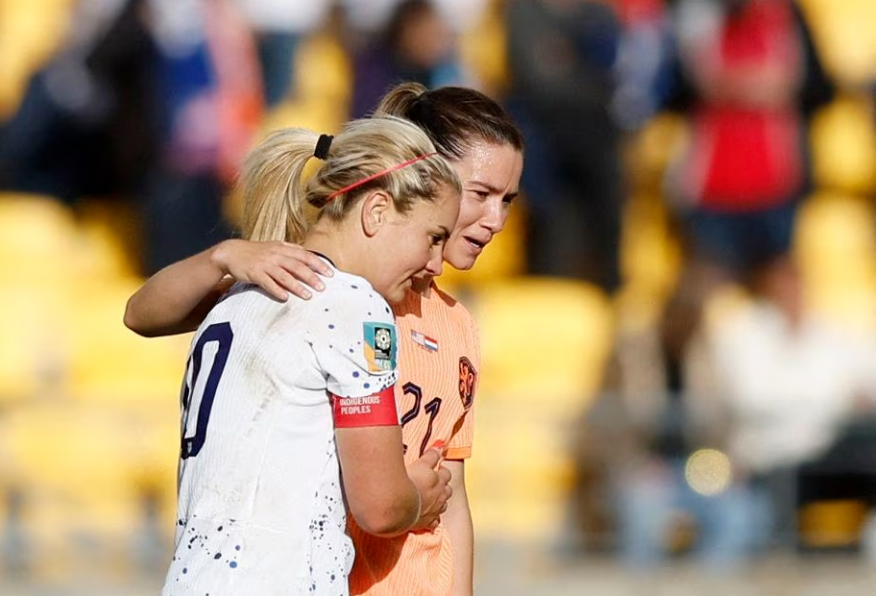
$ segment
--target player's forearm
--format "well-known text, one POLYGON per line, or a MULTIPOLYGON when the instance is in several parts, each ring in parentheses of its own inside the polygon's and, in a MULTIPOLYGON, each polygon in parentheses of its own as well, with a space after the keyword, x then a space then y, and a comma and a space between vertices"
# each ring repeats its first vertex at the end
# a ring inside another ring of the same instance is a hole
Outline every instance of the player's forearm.
POLYGON ((453 492, 448 504, 447 510, 442 516, 442 524, 449 536, 452 545, 454 577, 452 591, 452 596, 472 596, 473 590, 473 527, 470 508, 465 488, 464 471, 464 465, 462 461, 455 461, 447 460, 444 465, 451 471, 451 484, 453 492))
POLYGON ((376 499, 370 507, 361 508, 354 516, 360 528, 371 534, 383 537, 393 537, 407 532, 415 523, 419 517, 420 505, 420 496, 416 488, 411 482, 406 486, 400 486, 394 489, 388 487, 387 494, 384 498, 376 499))
POLYGON ((349 511, 360 528, 368 533, 384 537, 401 534, 414 525, 420 514, 420 492, 408 475, 403 461, 401 430, 397 425, 384 427, 340 428, 336 430, 337 446, 349 511))
POLYGON ((408 479, 392 478, 384 478, 383 488, 378 491, 369 491, 364 494, 354 495, 352 499, 348 493, 350 512, 359 527, 367 533, 383 537, 390 537, 402 534, 414 525, 420 514, 420 496, 416 487, 408 479))
POLYGON ((224 280, 225 274, 216 257, 223 249, 224 242, 216 246, 182 261, 169 265, 154 275, 128 300, 124 317, 125 325, 140 335, 151 337, 170 335, 194 331, 232 280, 224 280))

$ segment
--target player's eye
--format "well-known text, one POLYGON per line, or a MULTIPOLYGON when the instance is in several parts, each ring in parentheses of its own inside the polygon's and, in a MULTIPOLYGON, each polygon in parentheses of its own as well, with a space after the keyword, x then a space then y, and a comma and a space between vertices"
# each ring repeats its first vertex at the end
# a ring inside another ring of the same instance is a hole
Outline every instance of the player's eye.
POLYGON ((489 196, 489 190, 474 189, 470 188, 466 190, 466 198, 470 198, 480 202, 486 201, 489 196))
POLYGON ((431 246, 437 246, 442 244, 445 242, 446 238, 444 234, 430 234, 430 240, 431 246))

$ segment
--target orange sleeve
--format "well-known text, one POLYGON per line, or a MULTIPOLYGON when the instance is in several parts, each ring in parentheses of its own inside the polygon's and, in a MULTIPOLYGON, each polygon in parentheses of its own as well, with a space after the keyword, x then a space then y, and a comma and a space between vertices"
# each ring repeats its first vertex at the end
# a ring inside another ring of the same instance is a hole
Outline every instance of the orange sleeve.
MULTIPOLYGON (((467 310, 463 310, 466 320, 459 326, 465 330, 466 357, 471 365, 471 404, 456 425, 452 436, 448 444, 446 459, 459 460, 471 458, 474 430, 474 417, 476 405, 476 397, 479 380, 480 360, 480 349, 479 332, 476 322, 467 310)), ((464 382, 461 371, 460 383, 464 382)))

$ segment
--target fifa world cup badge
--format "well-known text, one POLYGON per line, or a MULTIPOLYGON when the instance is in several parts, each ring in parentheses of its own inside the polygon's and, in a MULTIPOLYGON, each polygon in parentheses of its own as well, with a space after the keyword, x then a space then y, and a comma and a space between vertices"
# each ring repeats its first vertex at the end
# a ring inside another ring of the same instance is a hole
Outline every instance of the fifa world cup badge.
POLYGON ((397 346, 395 326, 385 323, 365 322, 364 327, 364 353, 370 372, 390 371, 396 368, 396 354, 397 346))

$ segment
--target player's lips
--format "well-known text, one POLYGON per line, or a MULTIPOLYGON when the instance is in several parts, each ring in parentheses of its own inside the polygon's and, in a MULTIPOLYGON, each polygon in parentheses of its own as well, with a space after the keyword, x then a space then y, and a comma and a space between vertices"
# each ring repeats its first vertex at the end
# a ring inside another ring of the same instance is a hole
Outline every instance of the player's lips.
POLYGON ((464 239, 470 247, 478 253, 482 251, 485 246, 491 241, 491 237, 483 237, 477 238, 470 236, 463 236, 464 239))

